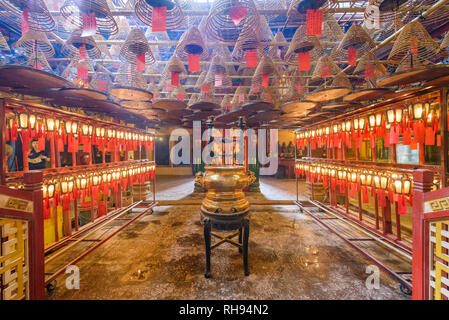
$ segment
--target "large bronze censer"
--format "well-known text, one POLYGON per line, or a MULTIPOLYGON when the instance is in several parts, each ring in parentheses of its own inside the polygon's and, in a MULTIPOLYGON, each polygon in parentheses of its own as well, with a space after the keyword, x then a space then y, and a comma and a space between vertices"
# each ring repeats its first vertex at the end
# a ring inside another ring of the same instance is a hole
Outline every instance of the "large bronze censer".
POLYGON ((210 258, 211 250, 224 243, 229 243, 237 247, 243 254, 244 274, 249 276, 248 259, 249 221, 247 218, 249 211, 249 203, 245 196, 243 189, 253 183, 256 179, 252 171, 246 172, 244 166, 207 166, 204 175, 197 175, 195 181, 207 190, 206 196, 201 205, 201 219, 204 225, 204 232, 206 252, 206 269, 205 278, 211 277, 210 268, 210 258), (212 232, 212 228, 225 231, 238 230, 238 231, 226 236, 220 235, 212 232), (211 245, 211 236, 220 239, 216 244, 211 245), (231 240, 238 235, 238 241, 231 240))
POLYGON ((245 172, 245 166, 207 166, 204 175, 197 175, 195 181, 207 190, 206 196, 202 203, 201 210, 201 216, 202 222, 206 217, 212 220, 213 227, 222 230, 233 230, 249 212, 249 203, 245 196, 243 189, 253 183, 256 179, 252 171, 245 172))

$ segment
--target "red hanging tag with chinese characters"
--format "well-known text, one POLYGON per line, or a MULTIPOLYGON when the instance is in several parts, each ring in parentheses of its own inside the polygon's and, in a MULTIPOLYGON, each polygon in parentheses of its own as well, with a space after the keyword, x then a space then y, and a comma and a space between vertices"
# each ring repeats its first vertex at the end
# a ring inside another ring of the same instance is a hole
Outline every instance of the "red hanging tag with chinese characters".
POLYGON ((439 146, 440 148, 441 144, 441 136, 439 133, 437 136, 437 146, 439 146))
POLYGON ((200 55, 198 54, 188 54, 188 66, 189 72, 199 72, 200 70, 200 55))
POLYGON ((29 12, 28 8, 25 8, 22 13, 21 20, 21 27, 22 35, 23 35, 29 31, 29 12))
POLYGON ((365 65, 365 79, 366 81, 371 80, 374 78, 374 65, 370 64, 366 64, 368 65, 365 65))
POLYGON ((216 87, 221 86, 222 86, 222 84, 223 74, 219 73, 218 73, 214 75, 216 76, 215 77, 214 81, 215 79, 214 83, 216 87))
POLYGON ((348 47, 348 64, 352 66, 356 66, 357 54, 357 50, 354 48, 350 47, 349 49, 348 47))
POLYGON ((326 78, 331 76, 331 69, 329 65, 322 65, 320 70, 321 72, 321 76, 322 78, 326 78))
POLYGON ((167 7, 163 6, 165 7, 152 7, 152 32, 162 32, 166 31, 166 25, 167 7))
POLYGON ((255 49, 248 49, 245 51, 246 61, 246 67, 257 67, 257 50, 255 49))
POLYGON ((141 53, 141 54, 136 55, 136 72, 139 72, 145 70, 146 66, 146 55, 145 53, 141 53))
POLYGON ((85 65, 81 64, 78 64, 77 69, 77 75, 78 79, 82 79, 87 80, 88 78, 88 69, 85 65))
POLYGON ((83 43, 83 45, 79 47, 79 61, 83 61, 86 60, 87 56, 86 46, 83 43))
POLYGON ((306 34, 309 35, 313 35, 320 36, 322 33, 323 10, 307 10, 306 15, 306 34))
POLYGON ((205 93, 209 92, 209 85, 207 84, 203 84, 201 90, 201 91, 205 93))
POLYGON ((171 72, 171 85, 176 86, 176 87, 179 86, 179 73, 175 72, 171 72))
POLYGON ((107 91, 107 81, 104 79, 97 79, 97 90, 103 91, 107 91))
POLYGON ((418 40, 416 36, 415 35, 411 35, 410 38, 410 50, 411 54, 416 55, 418 54, 418 40))
POLYGON ((299 52, 298 55, 298 65, 299 71, 306 71, 310 70, 310 52, 299 52))
POLYGON ((184 101, 184 94, 180 93, 177 95, 177 99, 181 101, 184 101))
POLYGON ((82 19, 83 23, 82 28, 82 32, 81 37, 83 37, 94 36, 96 32, 96 22, 95 13, 91 13, 82 15, 82 19))
POLYGON ((228 14, 231 19, 234 23, 235 26, 238 26, 242 20, 246 17, 247 13, 247 9, 237 2, 238 3, 234 3, 232 7, 229 9, 228 14))
POLYGON ((400 195, 399 194, 398 205, 398 214, 403 215, 407 215, 407 200, 406 196, 400 195))
POLYGON ((262 86, 264 87, 268 87, 269 83, 269 75, 265 73, 263 73, 262 76, 262 86))

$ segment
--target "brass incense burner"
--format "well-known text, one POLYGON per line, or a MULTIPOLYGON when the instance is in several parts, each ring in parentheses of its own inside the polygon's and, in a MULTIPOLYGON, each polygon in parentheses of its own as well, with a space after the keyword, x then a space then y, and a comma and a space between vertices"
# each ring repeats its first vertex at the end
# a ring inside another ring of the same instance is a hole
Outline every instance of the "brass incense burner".
POLYGON ((234 224, 239 222, 249 213, 249 203, 245 196, 243 189, 253 183, 256 179, 252 171, 246 172, 244 166, 207 166, 204 175, 197 175, 194 180, 208 191, 202 203, 201 210, 203 220, 206 216, 211 219, 213 224, 217 227, 217 223, 230 225, 224 229, 231 229, 234 224))

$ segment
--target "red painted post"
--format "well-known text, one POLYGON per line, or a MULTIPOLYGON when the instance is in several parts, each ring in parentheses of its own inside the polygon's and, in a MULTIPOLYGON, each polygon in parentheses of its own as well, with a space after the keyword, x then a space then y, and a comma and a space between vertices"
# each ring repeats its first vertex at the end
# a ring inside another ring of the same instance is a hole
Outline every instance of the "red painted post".
POLYGON ((7 162, 6 159, 6 129, 7 131, 6 122, 6 117, 5 110, 4 99, 1 99, 0 102, 0 155, 1 167, 2 169, 0 173, 0 185, 5 185, 6 183, 7 162))
POLYGON ((24 173, 24 190, 32 192, 33 206, 33 213, 32 220, 29 221, 29 241, 29 275, 30 299, 35 300, 41 300, 45 299, 45 287, 44 250, 43 198, 42 185, 43 176, 41 171, 32 171, 24 173))
POLYGON ((433 180, 433 172, 426 170, 420 169, 413 172, 413 224, 412 228, 413 240, 412 271, 412 285, 413 289, 412 296, 413 300, 424 300, 428 298, 429 278, 428 280, 429 270, 428 262, 429 258, 429 247, 428 243, 429 231, 428 225, 424 220, 423 205, 424 207, 424 193, 431 191, 433 180))

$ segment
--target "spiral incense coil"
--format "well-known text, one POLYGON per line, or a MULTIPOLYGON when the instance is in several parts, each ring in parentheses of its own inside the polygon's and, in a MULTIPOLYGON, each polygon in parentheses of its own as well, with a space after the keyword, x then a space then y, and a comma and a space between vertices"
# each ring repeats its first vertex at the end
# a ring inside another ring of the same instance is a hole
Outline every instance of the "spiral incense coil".
MULTIPOLYGON (((268 57, 269 55, 272 59, 279 60, 283 60, 287 52, 288 48, 288 47, 284 45, 285 46, 271 46, 268 50, 268 57)), ((278 30, 274 37, 273 42, 280 43, 285 43, 287 42, 282 32, 278 30)))
POLYGON ((258 30, 259 24, 259 16, 253 0, 217 0, 213 2, 212 7, 206 19, 204 29, 208 38, 220 41, 236 41, 239 36, 246 38, 251 34, 250 30, 258 30), (249 28, 243 28, 246 24, 249 28), (230 18, 234 16, 234 20, 230 18))
POLYGON ((440 48, 438 44, 425 29, 419 21, 415 21, 405 25, 397 37, 390 52, 388 59, 391 63, 396 64, 400 63, 403 58, 411 53, 412 49, 412 42, 414 41, 416 45, 417 54, 416 56, 423 60, 428 60, 435 56, 439 52, 440 48))
MULTIPOLYGON (((266 42, 272 42, 273 40, 273 34, 269 25, 265 17, 266 16, 261 15, 260 14, 259 19, 258 38, 261 43, 262 44, 266 42)), ((263 49, 267 51, 270 46, 265 46, 263 49)))
POLYGON ((181 37, 175 50, 175 54, 184 61, 188 61, 188 54, 197 54, 200 56, 200 60, 206 60, 209 56, 209 52, 206 46, 203 38, 199 30, 196 26, 191 26, 181 37))
POLYGON ((211 82, 215 82, 215 81, 217 74, 221 75, 222 79, 221 78, 222 82, 221 86, 231 86, 232 84, 232 80, 229 75, 227 69, 227 67, 223 60, 220 56, 216 55, 212 58, 209 68, 209 69, 204 79, 205 83, 211 82))
POLYGON ((166 29, 169 30, 178 29, 183 27, 185 23, 185 16, 179 4, 178 0, 137 0, 134 7, 135 13, 138 19, 148 26, 152 27, 152 21, 153 7, 166 7, 166 29))
POLYGON ((142 73, 136 71, 136 65, 128 63, 121 63, 119 67, 117 77, 116 75, 115 81, 122 86, 130 87, 134 87, 142 89, 146 88, 147 84, 142 73))
POLYGON ((227 94, 223 96, 221 103, 222 111, 223 113, 227 112, 229 107, 233 108, 232 107, 232 97, 234 97, 230 94, 227 94))
POLYGON ((47 59, 46 59, 45 55, 40 52, 34 52, 29 56, 27 61, 25 65, 28 66, 35 68, 38 68, 38 65, 40 65, 50 71, 53 71, 49 64, 47 59))
MULTIPOLYGON (((429 30, 436 25, 438 25, 443 24, 447 22, 449 18, 449 4, 448 6, 447 4, 440 7, 433 12, 424 19, 421 22, 426 29, 429 30)), ((430 5, 434 3, 436 1, 434 0, 426 0, 426 3, 430 3, 430 5)), ((420 14, 418 11, 417 16, 420 14)))
POLYGON ((83 15, 94 13, 96 21, 97 33, 106 36, 110 36, 116 34, 118 31, 118 26, 111 12, 106 0, 66 0, 60 9, 62 16, 66 18, 70 23, 80 28, 83 26, 83 15))
MULTIPOLYGON (((287 1, 285 0, 254 0, 257 10, 262 10, 267 11, 267 10, 271 11, 286 10, 288 6, 287 5, 287 1)), ((281 15, 277 14, 268 14, 264 17, 269 21, 271 21, 276 19, 281 15)))
POLYGON ((332 81, 331 87, 342 87, 347 88, 351 90, 353 89, 353 87, 348 77, 344 72, 341 72, 335 76, 332 81))
POLYGON ((236 90, 232 99, 231 104, 233 106, 233 110, 237 108, 242 104, 246 102, 247 102, 247 95, 248 93, 246 88, 239 86, 236 90))
POLYGON ((317 36, 311 35, 307 35, 305 25, 300 25, 302 26, 298 27, 293 37, 286 54, 285 55, 285 61, 297 61, 297 53, 310 52, 310 61, 315 60, 319 58, 322 54, 324 50, 317 36))
POLYGON ((411 69, 424 67, 423 66, 429 62, 425 61, 424 62, 421 58, 411 55, 407 55, 401 62, 397 67, 394 73, 398 73, 405 72, 411 69))
POLYGON ((187 73, 187 72, 184 65, 180 59, 177 56, 173 55, 169 60, 164 69, 162 76, 165 79, 169 79, 171 78, 171 74, 172 72, 181 73, 187 73))
POLYGON ((266 74, 270 77, 271 76, 275 73, 276 69, 274 64, 271 58, 267 56, 263 56, 255 71, 254 75, 252 79, 252 86, 256 88, 258 88, 262 85, 263 79, 263 75, 266 74))
POLYGON ((101 57, 101 52, 96 43, 93 37, 90 36, 86 37, 81 37, 82 31, 81 29, 76 29, 78 30, 73 31, 61 50, 64 55, 70 57, 74 57, 79 55, 79 49, 84 45, 86 49, 86 53, 91 59, 96 59, 101 57))
POLYGON ((317 80, 321 80, 322 78, 322 72, 323 66, 329 66, 329 71, 330 69, 331 76, 333 76, 337 74, 341 71, 337 64, 334 61, 329 55, 322 55, 318 60, 311 77, 311 80, 315 81, 317 80))
POLYGON ((256 49, 258 52, 260 48, 260 43, 258 35, 254 29, 250 25, 245 25, 235 44, 232 54, 233 60, 240 62, 245 61, 246 53, 247 50, 251 50, 256 49))
POLYGON ((145 54, 145 64, 151 64, 155 63, 154 57, 151 51, 147 40, 144 33, 140 28, 136 28, 131 30, 127 37, 125 42, 122 46, 120 52, 120 56, 121 60, 136 65, 137 63, 137 55, 145 54))
POLYGON ((320 38, 326 41, 333 42, 340 42, 344 37, 344 32, 335 18, 334 15, 327 15, 323 22, 323 32, 321 37, 320 38))
POLYGON ((0 0, 0 8, 2 8, 11 14, 20 19, 25 9, 28 9, 28 19, 29 29, 40 32, 50 32, 56 29, 56 24, 47 7, 43 0, 0 0))
MULTIPOLYGON (((110 58, 112 58, 112 56, 107 45, 105 44, 97 44, 97 46, 99 49, 101 53, 110 58)), ((94 41, 105 41, 105 39, 102 35, 98 34, 93 35, 94 41)))
POLYGON ((294 23, 306 23, 307 10, 315 10, 319 9, 323 11, 323 20, 328 16, 333 14, 338 6, 339 5, 337 1, 327 0, 293 0, 290 5, 287 11, 287 19, 294 23))
POLYGON ((54 56, 55 52, 53 47, 47 37, 45 33, 32 30, 30 30, 22 36, 16 43, 15 47, 23 49, 28 56, 32 54, 36 51, 40 52, 47 58, 54 56))
POLYGON ((373 53, 369 52, 362 57, 360 58, 354 71, 353 74, 357 75, 359 74, 363 74, 365 71, 367 66, 370 65, 374 65, 374 73, 373 77, 375 81, 376 80, 388 74, 386 68, 378 59, 373 53))
POLYGON ((424 6, 429 5, 430 2, 436 2, 432 0, 373 0, 369 1, 370 6, 367 6, 364 15, 365 20, 377 21, 381 24, 388 22, 397 21, 401 21, 407 23, 416 17, 424 10, 424 6), (373 10, 372 6, 377 7, 379 10, 373 10))
POLYGON ((10 51, 10 48, 6 40, 1 32, 0 33, 0 50, 5 51, 10 51))
POLYGON ((353 48, 356 50, 356 57, 360 57, 372 49, 376 46, 374 42, 370 36, 364 28, 357 24, 353 24, 348 30, 334 52, 333 57, 339 61, 348 62, 348 49, 353 48))

